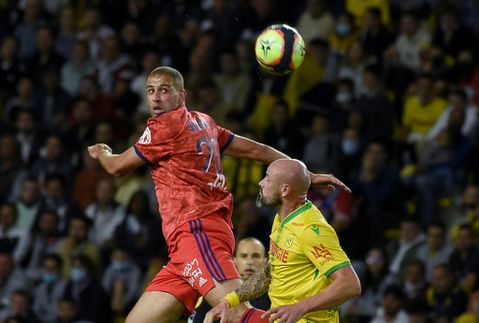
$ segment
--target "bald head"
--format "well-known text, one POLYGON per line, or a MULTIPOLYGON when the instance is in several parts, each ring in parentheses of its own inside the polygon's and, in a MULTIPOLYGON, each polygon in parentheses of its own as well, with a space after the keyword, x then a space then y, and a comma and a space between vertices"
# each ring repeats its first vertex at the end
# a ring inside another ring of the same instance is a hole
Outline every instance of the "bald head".
POLYGON ((311 182, 310 175, 308 170, 304 163, 298 160, 294 159, 280 159, 273 162, 268 168, 272 173, 271 175, 276 177, 281 184, 287 184, 291 186, 293 192, 306 194, 309 189, 311 182))

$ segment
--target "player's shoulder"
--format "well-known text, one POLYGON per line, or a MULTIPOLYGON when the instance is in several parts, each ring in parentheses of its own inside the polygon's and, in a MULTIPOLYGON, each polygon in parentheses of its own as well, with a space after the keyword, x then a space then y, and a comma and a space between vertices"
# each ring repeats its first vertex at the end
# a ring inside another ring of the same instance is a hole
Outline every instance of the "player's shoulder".
POLYGON ((327 227, 331 226, 329 224, 319 209, 311 202, 308 203, 311 203, 311 207, 307 210, 306 210, 301 218, 301 222, 302 221, 304 225, 302 227, 303 230, 307 230, 311 227, 327 227))
POLYGON ((157 133, 161 133, 162 137, 174 136, 184 128, 186 120, 186 114, 183 110, 178 109, 168 112, 157 117, 152 117, 147 120, 147 127, 149 131, 153 134, 157 133))

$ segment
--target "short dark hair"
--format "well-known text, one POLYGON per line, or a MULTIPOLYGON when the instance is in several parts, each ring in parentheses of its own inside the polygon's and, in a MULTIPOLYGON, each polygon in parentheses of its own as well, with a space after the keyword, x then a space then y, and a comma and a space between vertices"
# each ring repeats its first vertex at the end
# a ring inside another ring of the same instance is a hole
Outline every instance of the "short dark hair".
POLYGON ((184 80, 182 74, 177 70, 171 67, 165 66, 161 66, 154 69, 154 70, 149 73, 148 78, 162 76, 162 75, 166 75, 172 78, 174 87, 179 91, 183 90, 184 88, 184 80))

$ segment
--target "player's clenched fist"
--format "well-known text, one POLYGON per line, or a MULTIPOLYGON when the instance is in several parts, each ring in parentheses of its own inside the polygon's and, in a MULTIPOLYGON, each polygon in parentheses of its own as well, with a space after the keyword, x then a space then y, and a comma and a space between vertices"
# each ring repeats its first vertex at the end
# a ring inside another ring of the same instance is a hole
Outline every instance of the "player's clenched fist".
POLYGON ((101 143, 88 147, 88 151, 91 158, 98 159, 98 156, 102 153, 106 152, 111 154, 112 152, 112 150, 108 145, 101 143))

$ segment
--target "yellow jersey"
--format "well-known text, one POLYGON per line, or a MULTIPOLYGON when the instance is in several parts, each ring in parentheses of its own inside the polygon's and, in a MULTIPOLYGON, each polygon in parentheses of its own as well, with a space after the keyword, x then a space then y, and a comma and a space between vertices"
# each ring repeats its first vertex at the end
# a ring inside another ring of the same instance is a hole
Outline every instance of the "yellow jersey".
MULTIPOLYGON (((319 293, 332 283, 330 276, 334 271, 351 264, 341 247, 337 236, 334 230, 327 222, 322 213, 309 201, 283 219, 277 214, 274 221, 270 238, 269 265, 270 263, 271 280, 268 293, 273 307, 292 304, 315 295, 319 293)), ((309 313, 298 322, 339 322, 338 306, 332 308, 309 313)))

